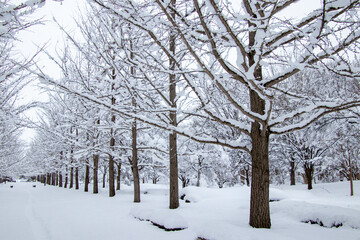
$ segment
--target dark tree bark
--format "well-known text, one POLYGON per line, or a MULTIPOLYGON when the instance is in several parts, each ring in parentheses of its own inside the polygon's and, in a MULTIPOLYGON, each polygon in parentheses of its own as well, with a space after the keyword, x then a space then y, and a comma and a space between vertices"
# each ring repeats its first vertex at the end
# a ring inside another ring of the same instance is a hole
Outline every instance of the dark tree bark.
MULTIPOLYGON (((115 196, 115 178, 114 159, 114 147, 115 145, 114 130, 112 126, 110 129, 110 148, 111 152, 109 155, 109 197, 111 197, 115 196)), ((116 75, 115 70, 116 69, 112 68, 112 74, 111 79, 112 77, 113 82, 111 86, 111 90, 113 93, 115 86, 115 84, 114 83, 116 79, 116 75)), ((114 114, 113 113, 111 117, 111 121, 114 125, 115 123, 116 118, 114 114)), ((111 105, 115 105, 116 100, 114 96, 112 96, 111 99, 111 105)))
POLYGON ((74 169, 72 166, 70 169, 70 182, 69 187, 70 189, 73 188, 74 182, 74 169))
MULTIPOLYGON (((170 204, 169 209, 175 209, 179 207, 178 181, 178 170, 177 147, 177 133, 173 132, 169 134, 169 147, 170 169, 170 204)), ((175 74, 169 74, 169 98, 171 105, 171 109, 176 109, 176 78, 175 74)), ((169 41, 170 46, 169 47, 170 52, 175 56, 176 38, 175 32, 170 32, 169 41)), ((177 125, 177 114, 176 110, 171 110, 169 116, 171 126, 172 124, 175 128, 177 125)), ((174 59, 170 58, 169 63, 170 71, 174 71, 176 63, 175 63, 174 59)), ((175 19, 176 13, 172 9, 170 12, 172 18, 175 19)), ((174 10, 176 4, 176 0, 171 0, 171 4, 174 10)))
POLYGON ((200 187, 200 184, 201 172, 199 169, 197 172, 197 181, 196 186, 199 187, 200 187))
MULTIPOLYGON (((249 222, 250 226, 257 228, 270 228, 271 226, 269 198, 269 142, 269 131, 266 121, 260 122, 255 119, 251 124, 251 130, 250 135, 252 142, 252 148, 251 152, 252 162, 251 195, 250 202, 250 217, 249 222)), ((249 94, 250 96, 250 105, 251 111, 261 115, 265 114, 265 101, 254 90, 250 90, 249 94)), ((258 66, 254 71, 254 76, 256 81, 262 81, 262 71, 261 66, 258 66)), ((255 66, 255 50, 251 50, 248 54, 249 66, 255 66)), ((256 31, 249 31, 249 45, 250 49, 254 46, 256 31)), ((253 24, 249 23, 249 27, 257 27, 253 24)))
MULTIPOLYGON (((134 184, 134 202, 140 202, 140 181, 138 165, 138 159, 137 138, 137 123, 136 119, 134 119, 132 125, 132 168, 134 184)), ((137 103, 135 97, 135 95, 133 95, 132 100, 132 105, 134 113, 136 113, 137 103)), ((135 71, 134 67, 131 67, 130 70, 132 76, 135 76, 135 71)), ((132 51, 130 54, 130 59, 134 59, 134 55, 132 51)), ((130 42, 130 47, 131 51, 133 48, 133 44, 131 40, 130 42)), ((134 93, 132 94, 135 94, 135 90, 134 93)))
POLYGON ((120 186, 121 174, 121 165, 120 161, 117 165, 117 181, 116 190, 120 190, 120 186))
POLYGON ((63 183, 62 180, 63 182, 62 178, 62 174, 60 171, 58 174, 58 186, 61 187, 63 186, 63 183))
POLYGON ((188 186, 190 179, 187 178, 183 176, 180 176, 180 179, 182 183, 182 188, 184 188, 188 186))
POLYGON ((93 171, 93 193, 96 194, 98 193, 98 164, 99 156, 98 154, 94 154, 93 157, 93 166, 94 164, 93 171))
POLYGON ((132 126, 132 168, 134 184, 134 202, 140 202, 140 181, 138 165, 138 159, 137 140, 137 124, 135 119, 132 126))
MULTIPOLYGON (((58 180, 58 186, 61 187, 63 186, 62 179, 62 173, 60 170, 58 173, 59 182, 58 180)), ((64 162, 63 161, 63 151, 61 151, 60 154, 60 163, 64 162)))
POLYGON ((109 197, 111 197, 115 196, 115 179, 114 162, 113 155, 110 155, 109 158, 109 197))
MULTIPOLYGON (((257 228, 271 228, 269 200, 269 134, 268 127, 262 122, 254 121, 251 125, 251 131, 250 135, 252 142, 252 148, 251 152, 252 162, 251 196, 250 203, 250 220, 249 222, 250 226, 257 228)), ((264 114, 265 108, 265 103, 255 91, 250 90, 250 100, 251 110, 259 114, 264 114)), ((256 80, 262 80, 262 72, 260 66, 255 71, 256 80)), ((250 46, 254 44, 255 33, 250 31, 250 46)), ((250 65, 254 64, 254 53, 250 52, 249 57, 250 65)))
POLYGON ((51 175, 52 174, 48 173, 46 175, 46 183, 47 185, 51 185, 51 175))
POLYGON ((295 185, 295 163, 296 162, 292 161, 290 163, 290 185, 295 185))
POLYGON ((79 171, 77 166, 75 169, 75 189, 77 189, 78 191, 79 187, 79 171))
POLYGON ((58 186, 59 179, 58 178, 58 172, 56 172, 55 175, 55 186, 58 186))
POLYGON ((245 168, 246 182, 247 186, 250 186, 249 169, 249 167, 248 167, 246 168, 245 168))
POLYGON ((305 162, 304 165, 304 169, 307 182, 308 188, 308 190, 311 190, 312 188, 313 175, 314 169, 314 165, 310 162, 305 162))
POLYGON ((85 169, 85 175, 84 190, 86 192, 88 192, 88 188, 90 181, 90 176, 89 178, 90 173, 90 169, 89 164, 86 164, 85 169))
POLYGON ((105 165, 104 167, 103 178, 102 187, 105 188, 106 186, 106 177, 107 169, 105 165))
POLYGON ((51 174, 51 185, 54 186, 56 185, 56 173, 54 172, 52 173, 51 174))
POLYGON ((64 188, 67 188, 68 182, 68 169, 66 166, 65 175, 65 179, 64 188))

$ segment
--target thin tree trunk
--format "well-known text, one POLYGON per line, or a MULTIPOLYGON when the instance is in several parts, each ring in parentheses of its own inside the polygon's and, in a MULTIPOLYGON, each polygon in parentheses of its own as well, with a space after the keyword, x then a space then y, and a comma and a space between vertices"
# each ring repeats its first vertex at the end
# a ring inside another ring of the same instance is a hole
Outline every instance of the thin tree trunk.
POLYGON ((106 176, 107 170, 105 166, 104 167, 103 178, 103 182, 102 187, 105 188, 106 186, 106 176))
POLYGON ((109 155, 109 197, 111 197, 115 196, 115 179, 114 162, 113 155, 109 155))
POLYGON ((295 185, 295 163, 296 162, 292 161, 290 163, 290 185, 295 185))
POLYGON ((47 173, 47 182, 46 180, 47 184, 47 185, 51 185, 51 174, 49 173, 47 173))
POLYGON ((94 154, 93 157, 93 166, 94 164, 93 173, 93 193, 96 194, 98 193, 98 164, 99 156, 98 154, 94 154))
POLYGON ((70 189, 73 188, 74 182, 74 169, 72 166, 70 169, 70 183, 69 187, 70 189))
POLYGON ((197 172, 197 181, 196 186, 199 187, 200 187, 200 182, 201 172, 199 169, 197 172))
POLYGON ((308 188, 308 190, 311 190, 312 189, 313 173, 313 167, 312 163, 305 163, 304 165, 304 169, 307 182, 308 188))
MULTIPOLYGON (((109 156, 109 197, 111 197, 115 196, 115 178, 114 159, 114 147, 115 145, 114 130, 112 126, 110 129, 110 148, 111 152, 109 156)), ((115 87, 116 73, 114 68, 112 68, 112 78, 113 82, 111 86, 111 92, 113 93, 115 89, 114 90, 115 87)), ((116 101, 114 94, 111 98, 111 105, 115 105, 116 101)), ((111 119, 112 124, 115 124, 116 118, 114 114, 112 114, 111 119)))
POLYGON ((88 188, 90 180, 90 176, 89 178, 90 173, 90 169, 89 164, 86 164, 85 169, 85 175, 84 190, 86 192, 88 192, 88 188))
POLYGON ((138 161, 137 142, 137 127, 136 120, 134 120, 132 128, 132 166, 134 185, 134 202, 140 202, 140 182, 138 166, 138 161))
MULTIPOLYGON (((140 202, 140 181, 138 165, 138 159, 137 138, 137 123, 136 119, 134 119, 132 125, 132 168, 134 184, 134 202, 140 202)), ((136 113, 137 102, 136 101, 135 95, 133 95, 132 100, 132 105, 134 113, 136 113)), ((135 71, 134 67, 130 67, 131 75, 135 77, 135 71)), ((130 49, 132 50, 133 48, 132 41, 130 41, 130 49)), ((133 52, 130 53, 130 58, 133 59, 134 57, 133 52)))
MULTIPOLYGON (((73 188, 74 182, 74 170, 73 166, 71 166, 70 171, 70 185, 69 187, 70 189, 73 188)), ((70 152, 70 164, 72 165, 74 164, 73 155, 74 150, 73 149, 74 146, 72 144, 70 152)), ((71 127, 70 127, 70 132, 71 136, 73 132, 73 128, 71 127)))
POLYGON ((186 180, 184 179, 182 179, 182 188, 185 188, 186 186, 186 180))
MULTIPOLYGON (((62 172, 60 171, 58 172, 59 176, 59 179, 58 186, 61 187, 63 186, 62 179, 62 172)), ((63 151, 60 151, 60 164, 64 163, 63 162, 63 151)))
POLYGON ((51 172, 51 185, 53 186, 57 185, 55 184, 56 182, 56 176, 54 171, 52 174, 51 172))
POLYGON ((68 169, 66 166, 65 175, 65 179, 64 188, 67 188, 68 182, 68 169))
MULTIPOLYGON (((175 209, 179 207, 178 179, 178 170, 177 147, 177 133, 173 132, 169 134, 169 147, 170 169, 170 204, 169 209, 175 209)), ((176 75, 170 72, 169 77, 169 98, 171 105, 171 109, 176 109, 176 75)), ((176 36, 174 31, 170 30, 169 43, 169 49, 172 54, 175 55, 176 45, 176 36)), ((171 110, 169 116, 170 124, 175 127, 177 126, 177 114, 176 110, 171 110)), ((170 71, 175 71, 175 61, 170 57, 169 62, 170 71)), ((176 15, 175 11, 170 10, 170 15, 174 20, 176 15)), ((171 0, 171 4, 174 10, 176 4, 176 0, 171 0)))
POLYGON ((350 189, 350 196, 353 196, 354 195, 353 182, 353 175, 352 168, 352 164, 350 156, 348 157, 349 167, 349 173, 350 189))
POLYGON ((246 183, 249 188, 250 185, 249 173, 249 169, 245 169, 246 179, 246 183))
POLYGON ((116 190, 120 190, 120 186, 121 174, 121 163, 118 163, 117 166, 117 183, 116 190))
POLYGON ((77 189, 78 191, 79 187, 79 171, 77 166, 75 169, 75 189, 77 189))
POLYGON ((59 173, 58 180, 59 178, 58 182, 58 186, 61 187, 63 186, 62 179, 62 174, 60 171, 59 173))

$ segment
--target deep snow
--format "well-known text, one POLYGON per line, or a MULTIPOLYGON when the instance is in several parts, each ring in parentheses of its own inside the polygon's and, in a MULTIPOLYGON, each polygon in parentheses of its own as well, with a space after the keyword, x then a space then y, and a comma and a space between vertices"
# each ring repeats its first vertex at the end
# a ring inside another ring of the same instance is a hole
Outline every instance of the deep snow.
POLYGON ((211 240, 291 240, 316 239, 337 240, 341 239, 354 240, 360 240, 360 184, 358 180, 355 184, 355 196, 349 197, 349 182, 344 182, 325 184, 315 184, 314 189, 310 191, 306 190, 306 185, 288 186, 272 186, 270 192, 270 198, 276 201, 270 203, 271 208, 272 226, 271 230, 261 229, 253 229, 248 225, 249 209, 249 188, 244 186, 222 189, 189 187, 182 190, 180 195, 184 195, 180 208, 175 210, 168 210, 168 191, 166 185, 158 185, 146 184, 142 185, 142 203, 132 203, 132 194, 131 187, 125 186, 112 198, 107 197, 107 192, 104 188, 96 195, 85 193, 81 190, 71 190, 50 186, 46 186, 36 183, 37 187, 33 189, 33 183, 14 183, 14 188, 10 188, 10 184, 0 184, 0 240, 108 240, 112 239, 135 240, 145 239, 154 240, 193 240, 199 237, 211 240), (151 218, 161 223, 167 223, 172 228, 189 227, 180 231, 165 231, 151 224, 151 218), (309 220, 322 223, 326 227, 322 227, 317 224, 303 223, 309 220), (342 227, 337 228, 328 228, 341 223, 342 227), (137 218, 142 218, 149 221, 141 221, 137 218), (184 201, 189 199, 190 203, 184 201))

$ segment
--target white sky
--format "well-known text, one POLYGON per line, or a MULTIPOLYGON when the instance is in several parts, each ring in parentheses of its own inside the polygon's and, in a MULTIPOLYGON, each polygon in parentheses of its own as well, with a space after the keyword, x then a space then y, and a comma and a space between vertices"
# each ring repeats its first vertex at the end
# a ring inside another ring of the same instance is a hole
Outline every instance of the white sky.
MULTIPOLYGON (((20 32, 17 37, 20 41, 16 42, 15 47, 16 54, 23 57, 28 58, 34 55, 40 47, 46 46, 46 50, 52 54, 56 54, 56 50, 60 52, 64 44, 64 36, 53 19, 54 18, 67 30, 71 32, 75 29, 74 17, 86 0, 64 0, 62 3, 51 0, 47 0, 44 6, 36 10, 36 12, 31 15, 31 19, 37 19, 42 18, 42 23, 20 32)), ((26 87, 21 93, 19 99, 19 104, 28 103, 34 101, 46 102, 48 99, 48 95, 36 86, 36 81, 26 87)), ((61 73, 55 64, 51 62, 45 54, 40 54, 37 58, 37 62, 47 74, 51 74, 52 77, 59 78, 61 73)), ((34 135, 34 131, 30 129, 25 129, 21 138, 29 143, 34 135)), ((35 119, 37 115, 37 110, 33 109, 26 112, 25 115, 31 119, 35 119)), ((24 1, 15 1, 19 3, 24 1)))

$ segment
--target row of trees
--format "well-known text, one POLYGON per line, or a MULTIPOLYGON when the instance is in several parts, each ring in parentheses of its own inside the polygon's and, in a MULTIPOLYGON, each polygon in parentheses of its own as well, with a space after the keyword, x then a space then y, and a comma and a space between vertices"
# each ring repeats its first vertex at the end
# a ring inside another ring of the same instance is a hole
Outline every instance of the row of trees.
POLYGON ((19 164, 23 161, 24 155, 24 149, 23 144, 19 138, 21 134, 20 128, 24 125, 19 115, 31 107, 31 104, 26 106, 18 104, 16 100, 20 91, 27 85, 29 81, 27 77, 29 75, 23 69, 31 65, 31 59, 19 60, 13 51, 13 47, 17 40, 17 36, 18 32, 31 26, 39 22, 38 20, 28 21, 27 16, 44 4, 44 0, 36 0, 17 5, 10 4, 10 1, 1 1, 0 4, 0 93, 0 176, 8 176, 13 174, 19 164))
MULTIPOLYGON (((187 180, 178 168, 178 159, 195 158, 194 171, 205 172, 210 162, 220 184, 236 167, 240 169, 245 180, 251 174, 250 226, 269 229, 271 225, 269 208, 270 156, 276 156, 273 167, 283 159, 298 164, 301 159, 308 182, 311 182, 315 162, 328 154, 329 149, 340 141, 323 142, 316 135, 325 136, 329 128, 319 127, 327 116, 337 124, 357 116, 356 108, 359 104, 356 54, 359 50, 359 1, 323 1, 322 6, 299 19, 293 19, 286 16, 286 9, 295 4, 295 0, 268 1, 258 0, 243 0, 240 5, 227 1, 199 1, 159 0, 137 1, 92 0, 87 13, 78 20, 81 37, 66 34, 72 44, 64 49, 63 54, 53 59, 63 71, 63 78, 57 81, 42 71, 40 67, 29 70, 41 79, 53 93, 52 104, 43 107, 44 121, 38 124, 39 133, 28 159, 32 159, 31 163, 47 172, 69 172, 70 179, 78 179, 80 167, 85 167, 85 186, 92 167, 94 182, 97 182, 99 163, 107 166, 109 178, 109 196, 115 195, 114 186, 115 166, 129 162, 134 186, 134 202, 140 201, 140 168, 168 166, 170 183, 170 208, 177 208, 179 204, 178 189, 178 179, 187 180), (230 168, 226 169, 223 159, 228 159, 230 168), (309 127, 304 133, 291 133, 309 127)), ((338 131, 343 144, 343 156, 348 158, 352 170, 353 161, 345 147, 347 138, 338 131)), ((274 175, 279 175, 274 167, 274 175)))

